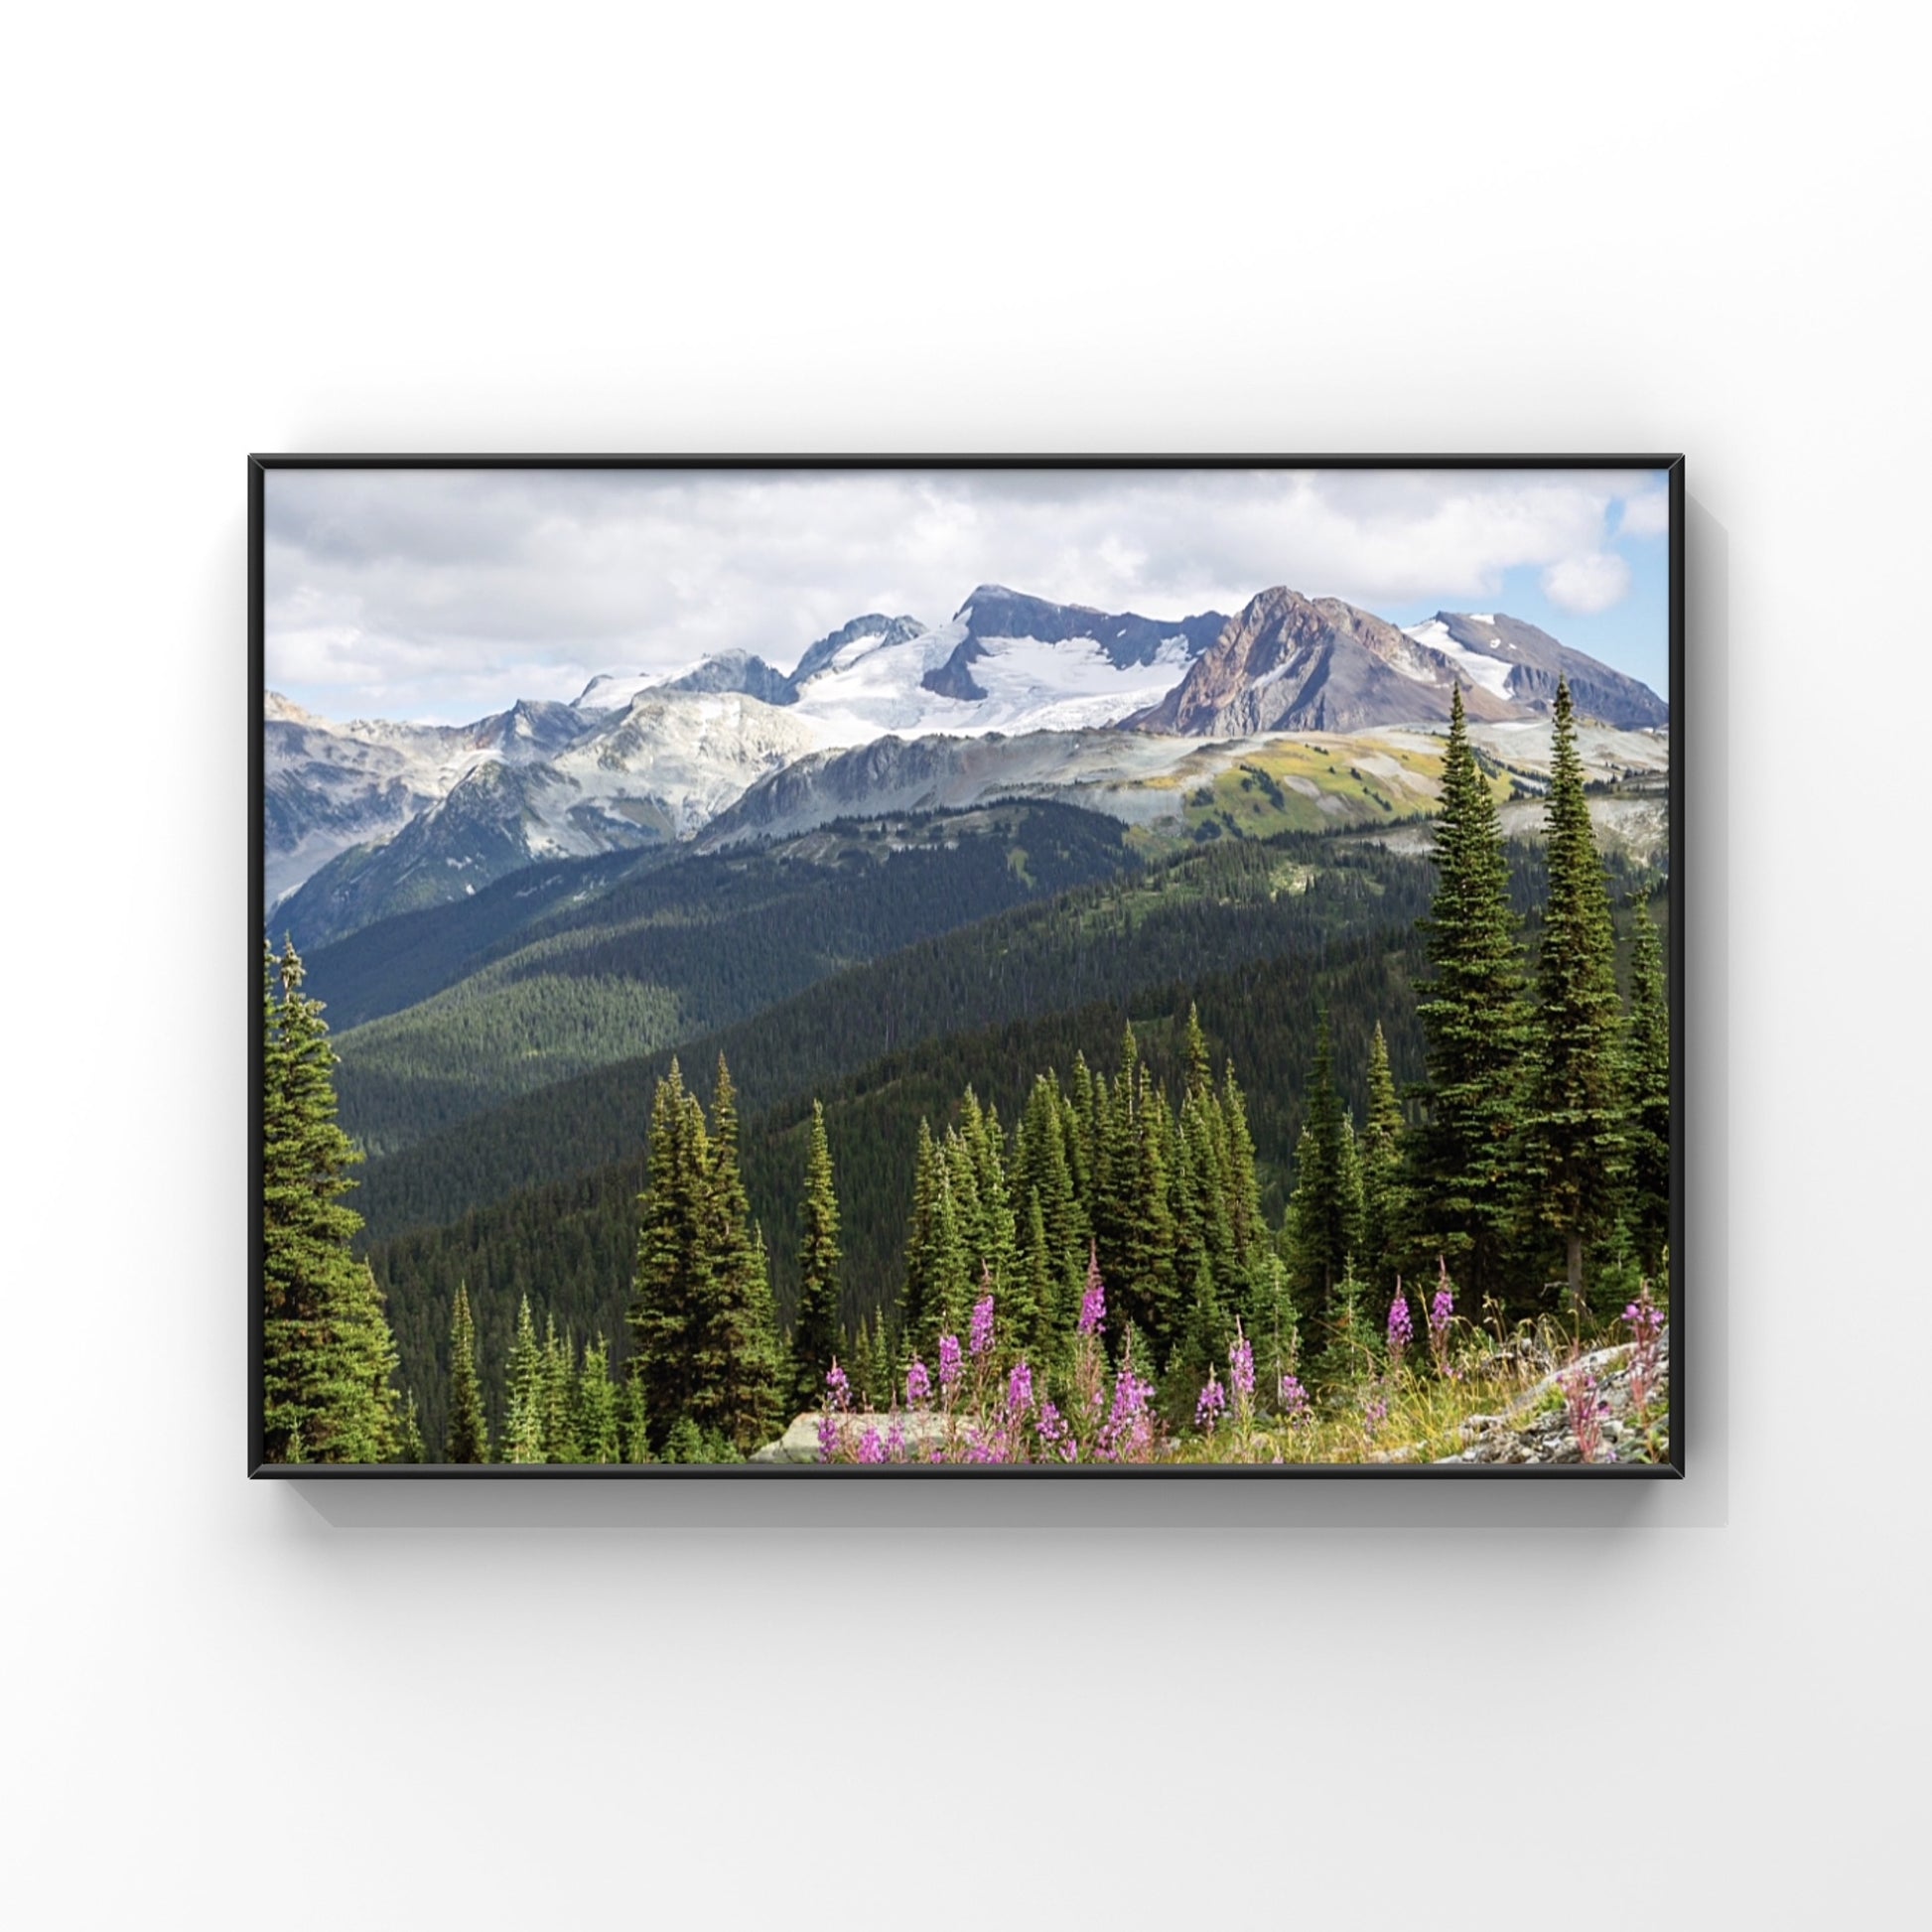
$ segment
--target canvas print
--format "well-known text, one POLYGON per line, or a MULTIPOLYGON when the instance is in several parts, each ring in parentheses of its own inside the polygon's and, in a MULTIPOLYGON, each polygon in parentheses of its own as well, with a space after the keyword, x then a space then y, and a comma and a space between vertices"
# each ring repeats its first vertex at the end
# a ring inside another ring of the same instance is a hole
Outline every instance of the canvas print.
POLYGON ((478 464, 253 459, 260 1271, 252 1307, 251 1468, 672 1472, 1665 1471, 1682 1460, 1673 1419, 1673 723, 1681 603, 1681 468, 1668 458, 1573 464, 1139 463, 478 464))

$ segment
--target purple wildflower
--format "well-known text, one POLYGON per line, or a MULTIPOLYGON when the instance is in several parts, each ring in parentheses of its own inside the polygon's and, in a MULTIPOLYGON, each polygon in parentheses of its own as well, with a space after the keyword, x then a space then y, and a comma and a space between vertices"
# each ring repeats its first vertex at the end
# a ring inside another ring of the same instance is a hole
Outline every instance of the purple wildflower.
POLYGON ((992 1345, 994 1328, 994 1296, 989 1292, 975 1304, 972 1311, 969 1341, 971 1353, 976 1357, 985 1354, 992 1345))
POLYGON ((832 1406, 840 1410, 848 1409, 850 1402, 850 1391, 848 1379, 835 1357, 826 1376, 826 1384, 832 1406))
POLYGON ((840 1446, 840 1430, 836 1413, 829 1409, 821 1413, 817 1428, 818 1444, 823 1459, 829 1462, 836 1458, 840 1446))
POLYGON ((1255 1386, 1255 1373, 1252 1347, 1237 1320, 1237 1333, 1230 1350, 1231 1383, 1238 1401, 1244 1404, 1252 1402, 1255 1386))
POLYGON ((1097 1246, 1090 1249, 1090 1260, 1077 1330, 1082 1335, 1098 1333, 1104 1325, 1106 1312, 1104 1284, 1098 1267, 1097 1246))
POLYGON ((1439 1286, 1426 1311, 1430 1351, 1438 1373, 1446 1379, 1455 1379, 1449 1358, 1449 1339, 1454 1316, 1454 1292, 1447 1271, 1446 1260, 1439 1256, 1439 1286))
POLYGON ((930 1374, 921 1360, 915 1353, 906 1372, 906 1393, 909 1406, 917 1407, 929 1400, 931 1391, 930 1374))
POLYGON ((1041 1402, 1037 1418, 1036 1425, 1041 1442, 1049 1446, 1059 1443, 1068 1432, 1060 1412, 1051 1399, 1041 1402))
POLYGON ((1367 1401, 1364 1410, 1364 1434, 1371 1442, 1388 1418, 1389 1408, 1386 1396, 1378 1392, 1367 1401))
POLYGON ((1387 1344, 1392 1361, 1398 1365, 1414 1337, 1413 1322, 1406 1297, 1398 1283, 1396 1296, 1390 1307, 1387 1321, 1387 1344))
POLYGON ((1283 1414, 1294 1424, 1311 1420, 1311 1405, 1308 1393, 1295 1374, 1289 1373, 1282 1376, 1279 1385, 1279 1397, 1283 1414))
POLYGON ((1010 1413, 1018 1417, 1032 1407, 1033 1399, 1033 1374, 1030 1364, 1024 1359, 1015 1365, 1010 1375, 1007 1394, 1007 1405, 1010 1413))
POLYGON ((1154 1385, 1139 1378, 1128 1361, 1124 1361, 1118 1370, 1110 1412, 1100 1432, 1098 1451, 1104 1459, 1116 1460, 1125 1459, 1150 1447, 1152 1442, 1152 1426, 1147 1411, 1149 1397, 1154 1393, 1154 1385))
POLYGON ((868 1427, 863 1434, 858 1450, 858 1460, 862 1463, 876 1464, 884 1462, 887 1458, 886 1447, 876 1427, 868 1427))
POLYGON ((1632 1342, 1630 1386, 1633 1403, 1640 1412, 1648 1407, 1660 1372, 1662 1333, 1665 1313, 1651 1303, 1648 1281, 1642 1284, 1638 1300, 1626 1306, 1622 1318, 1631 1330, 1632 1342))
POLYGON ((1197 1401, 1195 1426, 1205 1434, 1212 1434, 1226 1405, 1226 1392, 1211 1371, 1209 1379, 1201 1390, 1197 1401))
POLYGON ((1579 1367, 1559 1376, 1559 1384, 1565 1399, 1569 1422, 1584 1462, 1599 1461, 1602 1448, 1602 1423, 1609 1413, 1607 1404, 1601 1397, 1593 1374, 1587 1368, 1579 1367))
POLYGON ((896 1412, 892 1418, 885 1445, 888 1460, 898 1461, 903 1459, 905 1448, 905 1440, 900 1419, 896 1412))
POLYGON ((939 1379, 942 1390, 950 1390, 958 1380, 961 1366, 961 1353, 960 1344, 957 1337, 949 1334, 942 1334, 939 1339, 939 1379))

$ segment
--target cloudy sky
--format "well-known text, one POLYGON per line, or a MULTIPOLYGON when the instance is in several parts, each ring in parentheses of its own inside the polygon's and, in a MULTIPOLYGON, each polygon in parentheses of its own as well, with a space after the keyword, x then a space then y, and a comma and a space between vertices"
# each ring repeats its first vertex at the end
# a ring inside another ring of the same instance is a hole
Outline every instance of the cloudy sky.
POLYGON ((266 665, 268 685, 323 715, 469 721, 523 698, 573 699, 596 672, 669 668, 739 645, 787 670, 812 640, 865 612, 944 621, 980 582, 996 582, 1044 598, 1161 618, 1238 609, 1260 590, 1282 583, 1311 596, 1337 596, 1405 625, 1444 610, 1509 613, 1667 692, 1667 508, 1663 473, 1504 472, 420 472, 270 471, 266 480, 266 665))

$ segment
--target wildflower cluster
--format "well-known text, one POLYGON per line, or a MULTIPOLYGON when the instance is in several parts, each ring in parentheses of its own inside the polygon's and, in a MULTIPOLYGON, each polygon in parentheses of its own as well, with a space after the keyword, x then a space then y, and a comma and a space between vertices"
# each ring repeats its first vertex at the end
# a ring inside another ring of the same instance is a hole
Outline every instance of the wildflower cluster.
POLYGON ((1559 1376, 1559 1386, 1564 1397, 1569 1425, 1579 1448, 1581 1459, 1586 1462, 1614 1458, 1613 1452, 1604 1450, 1602 1426, 1609 1413, 1608 1405, 1600 1392, 1594 1376, 1587 1368, 1580 1366, 1559 1376))
MULTIPOLYGON (((905 1370, 903 1412, 896 1401, 887 1418, 855 1416, 848 1378, 836 1362, 829 1373, 817 1437, 824 1460, 867 1464, 911 1461, 987 1464, 1153 1460, 1166 1449, 1152 1380, 1140 1374, 1130 1339, 1110 1380, 1104 1351, 1105 1294, 1096 1263, 1090 1266, 1073 1360, 1049 1395, 1042 1372, 1024 1355, 1002 1373, 997 1365, 998 1306, 990 1275, 972 1310, 966 1337, 944 1332, 938 1337, 936 1376, 915 1352, 905 1370)), ((1243 1372, 1252 1391, 1252 1354, 1243 1372)))
POLYGON ((1632 1402, 1639 1413, 1647 1409, 1656 1389, 1660 1373, 1664 1312, 1652 1304, 1650 1286, 1647 1280, 1642 1282, 1637 1300, 1624 1308, 1622 1319, 1631 1332, 1632 1344, 1630 1387, 1632 1402))
POLYGON ((1432 1359, 1439 1375, 1446 1379, 1454 1379, 1455 1371, 1450 1365, 1449 1353, 1449 1336, 1454 1317, 1454 1294, 1444 1257, 1439 1256, 1439 1286, 1427 1309, 1428 1336, 1432 1359))
POLYGON ((1387 1349, 1392 1372, 1399 1372, 1403 1358, 1414 1337, 1413 1322, 1407 1300, 1398 1277, 1395 1297, 1388 1313, 1386 1328, 1387 1349))

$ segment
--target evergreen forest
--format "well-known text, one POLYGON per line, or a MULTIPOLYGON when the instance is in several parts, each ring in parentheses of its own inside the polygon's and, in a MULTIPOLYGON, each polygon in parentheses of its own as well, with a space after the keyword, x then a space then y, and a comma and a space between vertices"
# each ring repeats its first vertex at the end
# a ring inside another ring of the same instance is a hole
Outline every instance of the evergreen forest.
POLYGON ((1426 856, 1362 830, 1204 838, 1154 851, 1114 821, 1060 802, 855 821, 775 846, 535 867, 464 901, 381 920, 304 961, 291 942, 263 947, 264 1426, 267 1459, 286 1462, 718 1463, 753 1457, 863 1463, 1389 1459, 1450 1445, 1509 1361, 1655 1330, 1668 1298, 1672 1120, 1665 878, 1598 844, 1568 687, 1560 688, 1540 838, 1506 842, 1497 812, 1512 783, 1476 754, 1456 695, 1426 856))

